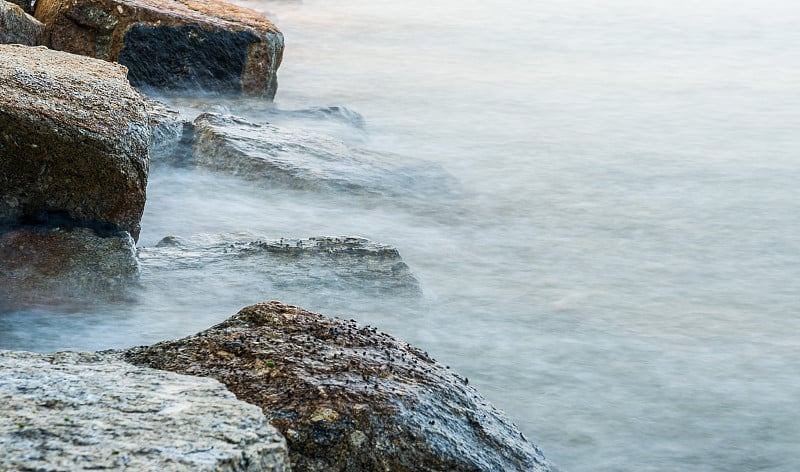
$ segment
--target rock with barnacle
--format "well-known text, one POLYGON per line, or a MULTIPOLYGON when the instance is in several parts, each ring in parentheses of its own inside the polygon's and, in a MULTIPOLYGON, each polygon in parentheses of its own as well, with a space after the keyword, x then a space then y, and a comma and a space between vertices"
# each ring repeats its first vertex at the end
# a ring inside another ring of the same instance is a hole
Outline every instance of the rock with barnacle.
POLYGON ((329 318, 292 306, 271 302, 247 307, 226 321, 194 336, 125 351, 125 358, 132 363, 186 374, 212 377, 222 382, 241 399, 261 407, 270 421, 288 440, 293 471, 445 470, 450 471, 549 471, 551 467, 536 446, 527 440, 505 415, 493 407, 462 378, 452 373, 418 349, 373 328, 359 326, 355 322, 329 318))

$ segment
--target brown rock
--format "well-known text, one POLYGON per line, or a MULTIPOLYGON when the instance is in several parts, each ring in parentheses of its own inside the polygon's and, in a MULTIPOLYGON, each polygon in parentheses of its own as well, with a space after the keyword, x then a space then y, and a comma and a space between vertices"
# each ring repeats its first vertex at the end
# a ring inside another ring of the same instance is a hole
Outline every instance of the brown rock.
POLYGON ((15 2, 7 2, 4 0, 0 0, 0 44, 20 44, 32 46, 42 44, 44 37, 44 25, 40 22, 28 14, 23 7, 15 2))
POLYGON ((138 273, 135 245, 131 237, 126 233, 119 237, 101 237, 89 228, 59 229, 28 228, 0 232, 0 313, 31 305, 62 305, 66 303, 76 302, 81 304, 123 296, 138 273))
POLYGON ((138 237, 144 204, 149 162, 148 151, 150 132, 143 98, 128 84, 125 67, 119 65, 51 50, 14 45, 0 45, 0 225, 54 223, 59 226, 88 226, 112 231, 118 229, 138 237))
POLYGON ((425 353, 373 328, 358 326, 355 322, 328 318, 296 307, 270 302, 245 308, 228 320, 194 336, 127 351, 126 358, 135 364, 192 375, 212 377, 222 382, 241 399, 259 406, 287 439, 294 471, 434 471, 547 471, 551 468, 538 449, 500 412, 489 405, 463 378, 453 374, 425 353))
POLYGON ((196 89, 227 93, 242 93, 273 98, 277 87, 276 71, 281 61, 283 50, 283 35, 269 20, 256 11, 213 0, 37 0, 36 17, 46 24, 46 39, 52 48, 120 63, 129 67, 129 79, 134 86, 176 90, 196 89))

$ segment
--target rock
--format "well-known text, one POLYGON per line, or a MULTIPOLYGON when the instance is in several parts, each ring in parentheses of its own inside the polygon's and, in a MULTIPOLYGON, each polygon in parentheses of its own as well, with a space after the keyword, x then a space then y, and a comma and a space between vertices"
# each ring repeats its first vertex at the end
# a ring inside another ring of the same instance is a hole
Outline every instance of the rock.
POLYGON ((24 352, 0 351, 0 435, 0 470, 66 471, 96 469, 170 471, 289 471, 285 440, 267 421, 258 408, 238 400, 216 381, 132 366, 112 355, 75 352, 40 354, 24 352))
POLYGON ((225 93, 243 93, 273 99, 277 88, 276 73, 282 59, 283 37, 279 30, 259 12, 214 0, 37 0, 35 9, 36 17, 46 24, 46 37, 51 48, 121 63, 129 68, 129 80, 135 86, 171 90, 201 90, 225 93))
POLYGON ((193 146, 194 162, 198 165, 227 172, 250 179, 262 180, 273 185, 309 190, 335 190, 383 196, 425 196, 447 190, 451 177, 438 167, 430 163, 351 147, 336 138, 313 132, 278 127, 268 124, 256 124, 234 116, 206 113, 194 120, 195 132, 193 146))
POLYGON ((551 469, 540 451, 500 412, 487 403, 464 379, 452 373, 425 353, 373 328, 358 326, 355 322, 329 318, 292 306, 272 302, 247 307, 228 320, 196 335, 127 351, 125 357, 135 364, 187 374, 212 377, 222 382, 241 399, 262 407, 272 424, 282 432, 288 441, 293 471, 418 471, 546 471, 551 469))
POLYGON ((0 45, 0 227, 21 223, 42 224, 53 218, 59 219, 61 225, 117 228, 138 238, 144 205, 149 162, 148 149, 150 132, 144 100, 127 82, 125 68, 119 65, 51 50, 14 45, 0 45))
POLYGON ((157 100, 145 99, 151 132, 150 152, 151 162, 156 162, 162 160, 170 160, 171 156, 177 152, 183 138, 185 129, 189 129, 188 133, 190 137, 192 132, 191 124, 188 120, 184 119, 178 111, 171 108, 166 104, 157 100))
POLYGON ((7 2, 4 0, 0 0, 0 44, 20 44, 34 46, 41 44, 44 38, 44 25, 33 17, 28 14, 30 7, 29 3, 27 11, 23 6, 24 2, 20 5, 15 2, 7 2))
POLYGON ((81 304, 125 296, 130 285, 139 273, 134 240, 126 233, 119 236, 105 237, 98 236, 94 230, 86 228, 60 229, 48 229, 34 227, 0 232, 0 312, 11 312, 16 307, 63 304, 74 301, 81 304))
POLYGON ((316 237, 305 239, 253 239, 232 235, 207 235, 190 238, 166 237, 154 247, 141 247, 138 252, 141 268, 150 278, 168 277, 170 272, 179 273, 181 279, 188 279, 191 272, 200 276, 211 273, 240 280, 250 280, 263 291, 272 288, 287 292, 301 293, 310 291, 322 298, 340 298, 346 294, 361 294, 371 297, 398 297, 419 296, 420 290, 418 282, 402 259, 396 248, 357 237, 316 237))

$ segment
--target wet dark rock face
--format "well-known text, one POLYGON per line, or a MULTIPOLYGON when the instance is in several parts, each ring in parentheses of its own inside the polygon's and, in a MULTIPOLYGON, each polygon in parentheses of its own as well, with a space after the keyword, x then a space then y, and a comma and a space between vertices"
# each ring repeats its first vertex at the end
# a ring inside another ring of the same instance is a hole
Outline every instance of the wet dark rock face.
POLYGON ((23 224, 47 225, 50 219, 58 219, 58 225, 81 226, 123 231, 138 239, 145 197, 149 165, 148 149, 150 134, 144 100, 128 83, 125 68, 119 65, 42 48, 0 44, 0 226, 23 224))
POLYGON ((123 40, 127 45, 119 54, 118 61, 129 68, 129 80, 134 87, 147 86, 165 90, 213 90, 231 94, 241 92, 240 78, 244 69, 249 45, 256 42, 258 38, 249 31, 207 31, 194 25, 167 27, 158 27, 136 24, 127 31, 123 40))
POLYGON ((463 378, 456 375, 421 351, 373 328, 359 326, 355 322, 329 318, 278 302, 271 302, 247 307, 228 320, 196 335, 127 351, 124 357, 135 364, 187 374, 212 377, 223 383, 241 399, 259 406, 288 441, 293 470, 300 471, 547 471, 551 468, 538 449, 500 412, 487 403, 463 378))
POLYGON ((272 99, 277 91, 277 70, 282 59, 284 43, 281 32, 259 12, 215 0, 37 0, 35 9, 36 17, 46 25, 46 42, 52 48, 123 64, 130 69, 130 82, 138 87, 165 90, 184 90, 227 94, 240 93, 272 99))

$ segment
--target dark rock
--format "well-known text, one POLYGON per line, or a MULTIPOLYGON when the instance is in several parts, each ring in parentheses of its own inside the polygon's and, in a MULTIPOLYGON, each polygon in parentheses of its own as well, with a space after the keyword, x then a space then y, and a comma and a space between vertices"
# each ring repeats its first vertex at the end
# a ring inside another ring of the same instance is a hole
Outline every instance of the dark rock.
POLYGON ((453 374, 425 353, 373 328, 359 326, 355 322, 329 318, 292 306, 272 302, 248 307, 224 322, 194 336, 126 351, 126 359, 136 364, 186 374, 212 377, 222 382, 241 399, 259 406, 288 441, 294 471, 547 471, 551 468, 538 449, 500 412, 487 403, 463 378, 453 374))
POLYGON ((0 44, 19 44, 31 46, 41 45, 44 38, 44 25, 33 17, 28 14, 30 11, 30 4, 25 9, 25 2, 7 2, 4 0, 0 0, 0 44))
POLYGON ((0 455, 0 471, 54 471, 99 470, 245 472, 265 471, 284 472, 289 470, 286 443, 257 407, 238 400, 217 381, 133 366, 113 355, 82 352, 61 352, 50 354, 0 351, 0 443, 3 449, 0 455))
POLYGON ((127 82, 125 68, 119 65, 51 50, 14 45, 0 45, 0 225, 29 224, 47 224, 49 219, 58 219, 58 225, 102 227, 126 231, 137 239, 144 205, 149 162, 148 149, 150 134, 144 100, 127 82))
POLYGON ((257 124, 234 116, 206 113, 194 120, 195 131, 193 150, 194 161, 197 165, 227 172, 249 179, 257 179, 274 185, 307 190, 334 190, 382 196, 420 196, 447 191, 451 177, 439 167, 427 162, 352 147, 333 137, 304 130, 281 128, 268 124, 257 124))
POLYGON ((15 307, 38 305, 53 305, 88 299, 93 301, 123 296, 139 272, 133 239, 126 233, 121 237, 100 237, 94 230, 86 228, 62 229, 29 228, 0 232, 0 311, 10 311, 15 307))
POLYGON ((133 86, 166 90, 199 90, 223 93, 243 93, 273 99, 277 88, 276 74, 283 54, 283 37, 279 30, 259 12, 214 0, 37 0, 36 16, 47 25, 46 36, 52 48, 121 63, 129 68, 129 78, 133 86))
POLYGON ((418 282, 400 256, 396 248, 357 237, 317 237, 305 239, 244 239, 240 237, 224 235, 207 235, 191 238, 165 237, 154 247, 141 247, 138 252, 141 268, 152 277, 168 277, 170 272, 180 272, 182 278, 188 277, 186 270, 201 274, 214 273, 254 281, 263 291, 265 286, 278 289, 283 292, 302 293, 311 290, 320 297, 358 293, 375 297, 396 297, 419 296, 420 290, 418 282))

